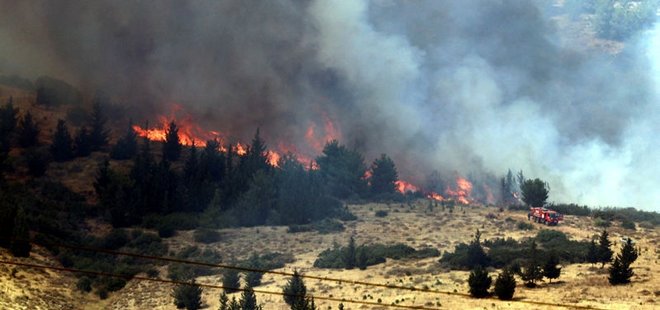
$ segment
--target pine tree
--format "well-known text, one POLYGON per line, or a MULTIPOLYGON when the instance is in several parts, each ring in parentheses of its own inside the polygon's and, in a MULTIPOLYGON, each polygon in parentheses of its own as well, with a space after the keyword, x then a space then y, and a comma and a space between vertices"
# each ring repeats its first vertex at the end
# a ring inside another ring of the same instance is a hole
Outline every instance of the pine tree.
POLYGON ((356 258, 357 262, 357 267, 361 270, 366 270, 367 266, 367 258, 365 246, 364 245, 360 247, 359 247, 357 251, 357 256, 356 258))
POLYGON ((18 136, 17 141, 20 147, 27 148, 37 145, 38 141, 39 129, 37 124, 34 120, 29 110, 21 119, 18 126, 18 136))
POLYGON ((635 274, 630 266, 638 257, 639 253, 638 249, 635 249, 630 238, 629 237, 622 247, 621 252, 615 258, 612 264, 609 269, 610 274, 608 278, 609 282, 613 285, 624 284, 630 283, 630 279, 635 274))
POLYGON ((283 297, 286 303, 293 309, 302 309, 299 307, 306 305, 307 301, 306 297, 307 293, 305 285, 302 279, 297 271, 294 271, 292 278, 288 281, 286 285, 283 289, 283 297))
POLYGON ((494 292, 497 297, 501 300, 511 300, 515 292, 516 282, 515 278, 512 271, 508 268, 505 268, 502 273, 499 274, 495 282, 494 292))
POLYGON ((239 303, 234 296, 233 298, 232 296, 232 300, 230 304, 229 305, 229 310, 241 310, 240 304, 239 303))
POLYGON ((340 303, 338 307, 339 310, 344 310, 344 306, 343 303, 340 303))
POLYGON ((611 261, 613 252, 610 247, 611 247, 611 243, 608 238, 608 232, 604 229, 599 238, 598 253, 598 262, 602 263, 601 268, 603 268, 605 263, 607 263, 611 261))
POLYGON ((29 232, 28 227, 27 218, 24 211, 22 207, 19 207, 16 213, 14 220, 13 230, 12 235, 10 249, 12 253, 15 257, 29 257, 31 248, 29 232))
POLYGON ((522 200, 528 205, 532 207, 543 207, 548 197, 549 192, 549 188, 548 184, 537 178, 533 180, 527 180, 522 184, 521 188, 522 196, 522 200))
MULTIPOLYGON (((251 287, 255 287, 260 285, 263 276, 263 272, 252 271, 246 273, 245 278, 246 283, 251 287)), ((248 260, 247 268, 254 269, 260 269, 259 258, 257 254, 252 254, 248 260)))
POLYGON ((351 236, 347 247, 344 253, 344 267, 349 270, 354 268, 356 265, 356 248, 355 241, 353 236, 351 236))
POLYGON ((182 284, 178 285, 173 289, 172 296, 175 300, 174 299, 174 303, 178 309, 196 310, 201 308, 202 304, 201 297, 203 289, 193 281, 188 284, 182 284))
POLYGON ((257 304, 256 296, 253 289, 248 285, 249 286, 245 287, 242 293, 239 303, 242 310, 259 310, 263 308, 257 304))
POLYGON ((137 135, 134 129, 131 121, 129 121, 129 125, 127 130, 124 136, 120 138, 112 149, 111 154, 112 159, 120 160, 124 160, 133 158, 137 154, 138 148, 137 139, 137 135))
POLYGON ((239 291, 240 287, 240 283, 239 274, 237 270, 233 269, 226 269, 223 273, 223 286, 224 290, 228 293, 233 293, 239 291))
POLYGON ((79 129, 76 135, 75 140, 75 155, 78 157, 85 157, 90 155, 92 150, 91 139, 91 135, 87 131, 86 127, 84 126, 79 129))
POLYGON ((481 232, 477 228, 473 241, 468 245, 467 254, 467 266, 465 267, 472 268, 476 268, 474 267, 479 266, 486 267, 489 263, 489 259, 482 247, 480 241, 481 232))
POLYGON ((13 107, 13 97, 10 97, 2 108, 0 108, 0 136, 3 140, 2 143, 8 146, 9 140, 9 135, 12 133, 16 126, 17 121, 18 109, 13 107))
POLYGON ((219 301, 220 304, 219 309, 220 310, 229 310, 229 300, 227 295, 225 291, 224 290, 220 296, 219 301))
POLYGON ((543 271, 544 277, 548 278, 550 281, 559 277, 561 273, 561 267, 558 267, 559 261, 556 255, 552 254, 548 259, 545 264, 543 268, 543 271))
POLYGON ((531 288, 536 286, 536 281, 542 280, 543 276, 543 271, 538 261, 538 252, 536 244, 537 242, 533 241, 530 243, 530 247, 527 261, 525 263, 521 275, 522 280, 525 281, 525 285, 531 288))
POLYGON ((178 134, 179 129, 174 121, 171 121, 166 131, 166 136, 162 151, 163 159, 170 161, 176 161, 179 159, 181 152, 181 148, 182 148, 178 134))
POLYGON ((492 280, 488 275, 488 272, 479 265, 471 271, 468 280, 469 288, 470 295, 477 298, 482 298, 488 296, 488 290, 490 287, 492 280))
POLYGON ((592 239, 589 246, 586 258, 587 262, 591 263, 592 265, 597 263, 598 261, 599 263, 598 248, 595 241, 595 240, 592 239))
POLYGON ((390 194, 396 192, 396 187, 395 183, 399 177, 394 163, 391 158, 382 153, 380 158, 375 159, 370 168, 371 172, 370 186, 372 194, 390 194))
POLYGON ((105 101, 100 94, 97 94, 92 108, 91 119, 91 129, 89 137, 89 143, 92 151, 97 151, 101 149, 108 144, 109 131, 106 128, 107 117, 105 115, 103 111, 103 105, 102 101, 105 101))
POLYGON ((54 160, 60 162, 69 160, 73 158, 72 140, 67 127, 65 121, 60 119, 57 124, 56 130, 53 136, 52 143, 50 147, 50 150, 54 160))

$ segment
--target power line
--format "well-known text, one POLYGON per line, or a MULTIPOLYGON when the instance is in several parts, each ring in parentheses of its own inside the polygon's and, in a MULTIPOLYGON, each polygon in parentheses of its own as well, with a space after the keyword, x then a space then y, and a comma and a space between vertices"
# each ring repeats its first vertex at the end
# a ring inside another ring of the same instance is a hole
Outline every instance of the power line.
MULTIPOLYGON (((289 272, 251 268, 221 264, 217 264, 173 258, 147 255, 106 249, 72 245, 57 243, 38 243, 31 240, 31 243, 42 246, 49 245, 71 249, 115 255, 169 262, 215 268, 219 268, 230 269, 247 272, 253 272, 273 274, 284 276, 293 276, 294 274, 289 272)), ((466 297, 470 298, 472 296, 465 293, 435 290, 426 288, 418 288, 410 286, 403 286, 353 280, 298 274, 302 278, 324 281, 330 281, 334 282, 385 288, 390 289, 396 289, 427 293, 466 297)), ((512 300, 512 302, 517 302, 536 305, 550 306, 554 306, 575 309, 599 309, 591 306, 582 306, 571 304, 550 303, 541 301, 521 300, 512 300)), ((341 299, 324 299, 332 301, 341 301, 341 299)), ((383 304, 374 304, 381 306, 383 304)), ((323 298, 318 299, 323 301, 323 298)), ((130 277, 123 277, 130 279, 130 277)))
MULTIPOLYGON (((31 268, 44 269, 100 276, 120 278, 129 280, 148 281, 180 285, 196 285, 202 287, 213 289, 229 289, 237 291, 247 291, 243 288, 230 288, 220 285, 207 284, 154 278, 138 276, 130 276, 105 272, 78 269, 63 267, 48 266, 35 264, 0 260, 0 264, 11 265, 31 268)), ((434 310, 440 308, 431 308, 423 306, 404 305, 394 304, 387 305, 382 303, 347 299, 307 294, 304 297, 312 298, 315 300, 321 300, 337 302, 358 304, 376 306, 386 306, 395 308, 410 309, 434 310)), ((303 296, 278 292, 255 289, 251 289, 256 293, 282 296, 301 297, 303 296)))

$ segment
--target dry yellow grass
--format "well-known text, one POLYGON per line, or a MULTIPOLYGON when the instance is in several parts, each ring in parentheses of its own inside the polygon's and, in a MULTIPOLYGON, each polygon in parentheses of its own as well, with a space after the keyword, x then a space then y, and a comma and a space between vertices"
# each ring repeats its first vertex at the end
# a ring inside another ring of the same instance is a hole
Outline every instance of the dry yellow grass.
MULTIPOLYGON (((310 275, 406 286, 422 287, 449 292, 467 292, 467 272, 443 270, 434 258, 419 260, 389 260, 384 264, 372 266, 365 270, 333 270, 313 268, 312 264, 320 252, 336 243, 344 244, 351 234, 355 233, 358 244, 376 242, 388 243, 401 242, 417 247, 431 246, 443 251, 452 251, 457 242, 468 242, 477 227, 483 232, 482 238, 509 237, 518 239, 535 235, 543 226, 536 224, 533 231, 518 231, 514 224, 504 223, 506 217, 526 221, 526 213, 505 211, 499 214, 496 209, 476 206, 456 209, 452 215, 437 208, 433 213, 426 212, 425 201, 419 201, 413 209, 407 206, 376 204, 349 206, 360 220, 348 223, 346 232, 326 235, 310 232, 292 234, 286 233, 286 227, 263 227, 220 230, 224 241, 205 246, 217 249, 226 258, 244 258, 253 252, 275 251, 292 253, 297 260, 281 270, 290 272, 296 269, 310 275), (374 217, 374 210, 389 210, 389 215, 384 218, 374 217), (496 213, 497 219, 486 219, 487 213, 496 213)), ((554 307, 525 304, 519 301, 557 302, 608 309, 657 309, 658 279, 658 231, 641 228, 631 233, 614 226, 609 231, 617 249, 621 235, 631 235, 643 251, 634 266, 636 274, 631 285, 612 287, 607 281, 607 270, 585 264, 579 264, 564 266, 561 277, 551 284, 544 282, 538 288, 530 289, 518 285, 514 301, 504 302, 492 298, 480 300, 459 296, 452 296, 306 279, 309 291, 315 295, 376 302, 381 299, 383 307, 368 306, 345 303, 348 309, 370 309, 385 308, 392 303, 452 309, 553 309, 554 307)), ((159 283, 130 281, 126 287, 102 302, 91 295, 83 295, 75 291, 75 280, 69 275, 59 275, 49 272, 46 278, 42 272, 23 270, 19 273, 30 279, 31 285, 27 286, 22 281, 9 277, 6 268, 0 290, 12 292, 10 300, 5 293, 0 299, 6 305, 20 296, 29 296, 22 303, 32 306, 44 302, 40 294, 48 287, 57 286, 62 302, 67 301, 66 307, 92 309, 175 309, 170 296, 171 286, 159 283)), ((566 216, 566 221, 559 226, 550 228, 565 232, 574 239, 587 239, 601 230, 592 226, 591 218, 566 216)), ((266 274, 259 290, 280 292, 287 279, 283 276, 266 274)), ((286 309, 281 296, 257 294, 258 299, 266 309, 286 309)), ((185 231, 166 241, 174 251, 192 243, 192 231, 185 231)), ((217 309, 220 290, 206 289, 203 297, 208 309, 217 309)), ((221 276, 198 277, 198 283, 221 285, 221 276)), ((320 309, 337 309, 337 303, 317 300, 320 309)), ((161 266, 161 276, 166 276, 166 269, 161 266)), ((37 259, 48 260, 40 255, 37 259)))

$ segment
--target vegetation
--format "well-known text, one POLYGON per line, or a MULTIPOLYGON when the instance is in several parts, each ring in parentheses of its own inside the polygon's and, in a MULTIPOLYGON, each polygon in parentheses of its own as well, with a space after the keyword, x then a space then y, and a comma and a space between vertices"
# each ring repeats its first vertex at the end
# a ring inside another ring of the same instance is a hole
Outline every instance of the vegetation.
POLYGON ((598 260, 597 261, 601 263, 601 268, 603 268, 605 264, 611 261, 613 253, 611 249, 611 243, 608 238, 609 236, 607 230, 603 230, 599 237, 599 241, 597 253, 598 260))
POLYGON ((632 239, 628 238, 623 245, 620 253, 616 256, 609 269, 609 275, 608 279, 610 284, 614 285, 625 284, 630 283, 630 279, 635 274, 630 266, 638 257, 639 255, 639 250, 634 247, 632 239))
POLYGON ((548 197, 549 191, 549 185, 538 178, 533 180, 527 180, 522 184, 521 188, 522 196, 522 200, 528 205, 532 207, 543 207, 545 204, 548 197))
POLYGON ((18 125, 18 136, 17 141, 19 146, 25 148, 29 148, 38 145, 38 136, 40 131, 38 125, 34 120, 31 113, 28 110, 21 119, 18 125))
POLYGON ((561 267, 558 267, 559 263, 559 261, 556 255, 552 254, 551 254, 547 260, 543 268, 543 276, 549 279, 552 283, 552 279, 558 279, 561 273, 561 267))
POLYGON ((55 133, 53 134, 52 143, 50 149, 52 156, 54 160, 60 162, 69 160, 73 158, 73 149, 72 140, 67 127, 65 121, 60 119, 58 121, 55 133))
POLYGON ((391 194, 395 193, 396 189, 395 183, 399 177, 393 160, 383 153, 380 158, 375 159, 370 168, 371 175, 370 182, 370 190, 373 195, 386 194, 391 194))
POLYGON ((179 129, 174 121, 171 121, 166 131, 165 143, 163 145, 162 154, 164 160, 171 161, 177 161, 181 154, 181 149, 182 147, 179 139, 178 132, 179 129))
POLYGON ((334 248, 325 250, 319 254, 319 256, 314 263, 314 267, 338 269, 344 268, 349 269, 356 267, 363 268, 385 262, 386 258, 395 259, 418 259, 430 257, 436 257, 440 255, 438 249, 428 248, 423 248, 418 250, 403 244, 396 244, 387 246, 382 244, 374 244, 357 246, 349 240, 348 246, 344 247, 335 246, 334 248))
POLYGON ((492 280, 487 271, 481 266, 477 265, 471 272, 468 279, 469 288, 469 292, 471 296, 478 298, 483 298, 489 295, 488 291, 491 285, 492 280))
POLYGON ((303 280, 299 273, 295 270, 292 278, 289 279, 287 283, 283 289, 283 297, 285 302, 289 305, 291 309, 296 310, 312 310, 316 309, 313 299, 307 296, 307 290, 303 280))
POLYGON ((137 153, 138 149, 137 136, 135 132, 132 127, 132 123, 130 122, 125 134, 121 137, 113 147, 110 154, 111 158, 117 160, 125 160, 133 158, 137 153))
POLYGON ((513 272, 509 268, 505 268, 498 276, 495 281, 494 292, 497 297, 501 300, 511 300, 515 292, 516 282, 513 272))
POLYGON ((97 94, 92 107, 91 120, 91 130, 89 136, 89 144, 92 151, 98 151, 107 145, 110 132, 106 127, 107 117, 103 110, 104 102, 108 100, 103 96, 101 94, 97 94))
POLYGON ((234 269, 225 269, 222 274, 222 285, 224 289, 225 292, 229 293, 233 293, 239 291, 240 286, 240 282, 239 275, 238 271, 234 269))
POLYGON ((201 296, 203 289, 193 281, 188 284, 184 284, 178 285, 173 289, 172 296, 174 299, 174 303, 178 309, 182 309, 193 310, 201 309, 202 305, 201 296))

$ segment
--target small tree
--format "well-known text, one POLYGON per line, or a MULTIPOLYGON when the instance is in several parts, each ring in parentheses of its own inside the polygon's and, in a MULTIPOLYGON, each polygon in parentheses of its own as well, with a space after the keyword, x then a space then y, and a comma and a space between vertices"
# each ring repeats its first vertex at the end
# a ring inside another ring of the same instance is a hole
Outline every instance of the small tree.
POLYGON ((257 301, 256 296, 253 289, 248 285, 243 291, 239 303, 242 310, 259 310, 263 308, 257 304, 257 301))
POLYGON ((532 207, 543 207, 543 206, 548 198, 549 190, 548 184, 537 178, 538 179, 524 181, 521 187, 522 196, 522 200, 528 205, 532 207))
POLYGON ((558 267, 559 261, 556 255, 552 254, 548 259, 545 264, 543 268, 543 275, 551 281, 559 277, 561 272, 561 267, 558 267))
POLYGON ((166 135, 165 140, 162 151, 163 159, 171 161, 175 161, 179 159, 181 152, 182 147, 180 141, 178 134, 179 129, 174 121, 171 121, 166 131, 166 135))
POLYGON ((307 293, 305 285, 302 279, 297 271, 294 271, 293 277, 291 278, 283 289, 283 296, 286 303, 294 310, 310 310, 314 309, 313 301, 307 297, 307 293))
POLYGON ((188 284, 182 284, 178 285, 173 289, 172 296, 174 299, 174 303, 178 309, 196 310, 201 308, 202 305, 201 296, 203 289, 193 281, 188 284))
POLYGON ((12 253, 15 257, 29 257, 31 248, 29 232, 28 228, 27 219, 24 211, 22 207, 19 207, 16 213, 11 240, 10 249, 12 253))
POLYGON ((84 157, 89 156, 92 150, 91 140, 91 136, 87 133, 87 128, 83 126, 79 130, 76 135, 75 140, 75 155, 78 157, 84 157))
MULTIPOLYGON (((249 287, 255 287, 260 285, 263 276, 263 272, 251 271, 245 274, 245 280, 249 287)), ((257 254, 252 254, 248 260, 247 267, 251 269, 258 269, 261 267, 259 263, 259 259, 257 254)))
POLYGON ((488 290, 490 287, 492 280, 488 275, 488 272, 479 265, 471 271, 468 280, 469 288, 470 295, 477 298, 481 298, 489 296, 488 290))
POLYGON ((219 301, 220 304, 219 309, 220 310, 229 310, 229 306, 230 306, 228 297, 225 291, 224 290, 220 296, 219 301))
POLYGON ((224 290, 228 293, 233 293, 239 291, 240 286, 240 282, 239 275, 238 271, 234 269, 226 269, 223 273, 223 284, 224 290))
POLYGON ((349 240, 349 243, 344 253, 344 264, 346 269, 352 269, 355 267, 356 263, 356 248, 355 241, 353 236, 351 236, 349 240))
POLYGON ((543 276, 543 271, 538 261, 538 252, 535 241, 531 241, 528 258, 524 265, 523 269, 521 272, 521 277, 527 287, 531 288, 536 286, 536 281, 542 280, 543 276))
POLYGON ((598 261, 599 263, 598 248, 595 241, 595 240, 592 239, 589 246, 586 258, 587 262, 591 263, 592 265, 597 263, 598 261))
POLYGON ((129 121, 129 125, 127 130, 124 136, 120 138, 112 149, 111 154, 111 158, 119 160, 124 160, 133 158, 137 153, 138 148, 137 139, 137 135, 132 126, 132 122, 129 121))
POLYGON ((629 237, 626 243, 622 247, 621 252, 616 257, 609 270, 610 274, 608 278, 609 282, 613 285, 624 284, 630 283, 630 279, 635 274, 630 266, 638 257, 639 251, 632 246, 632 241, 629 237))
POLYGON ((360 247, 359 247, 357 251, 357 255, 356 259, 357 267, 361 270, 366 270, 367 266, 367 258, 365 246, 364 245, 360 247))
POLYGON ((505 268, 502 273, 499 274, 495 282, 494 292, 497 297, 501 300, 511 300, 514 294, 516 285, 516 281, 513 272, 509 268, 505 268))
POLYGON ((67 127, 65 121, 60 119, 57 124, 56 130, 53 136, 52 143, 50 149, 52 155, 54 160, 60 162, 69 160, 73 158, 72 140, 67 127))
POLYGON ((612 258, 613 252, 610 247, 611 247, 611 243, 608 238, 608 234, 607 230, 603 230, 599 238, 598 253, 598 262, 602 263, 601 268, 605 267, 604 266, 604 264, 610 262, 612 258))
POLYGON ((19 145, 24 148, 28 148, 37 145, 38 141, 39 129, 37 124, 34 120, 29 110, 21 119, 18 126, 18 136, 17 141, 19 145))
POLYGON ((484 267, 488 265, 489 259, 482 247, 480 241, 481 232, 477 228, 473 241, 468 245, 467 254, 467 268, 475 268, 476 266, 480 266, 484 267))
POLYGON ((107 118, 103 112, 102 102, 104 98, 99 94, 97 94, 92 108, 91 121, 91 131, 89 137, 89 143, 92 151, 98 151, 108 143, 109 131, 105 127, 106 121, 107 123, 107 118))

